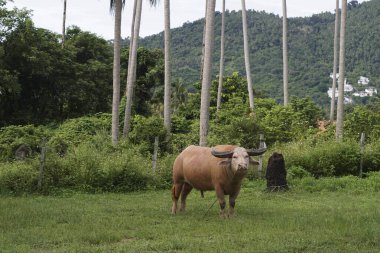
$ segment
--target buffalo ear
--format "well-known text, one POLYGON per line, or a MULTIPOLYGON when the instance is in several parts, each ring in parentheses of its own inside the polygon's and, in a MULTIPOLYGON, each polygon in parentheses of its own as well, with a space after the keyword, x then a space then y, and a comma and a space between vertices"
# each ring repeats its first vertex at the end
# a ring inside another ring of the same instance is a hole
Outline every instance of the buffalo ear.
POLYGON ((259 165, 260 163, 258 161, 251 158, 250 159, 249 161, 251 165, 259 165))
POLYGON ((223 167, 227 167, 231 165, 231 160, 229 159, 225 159, 227 160, 223 160, 218 163, 219 166, 223 167))

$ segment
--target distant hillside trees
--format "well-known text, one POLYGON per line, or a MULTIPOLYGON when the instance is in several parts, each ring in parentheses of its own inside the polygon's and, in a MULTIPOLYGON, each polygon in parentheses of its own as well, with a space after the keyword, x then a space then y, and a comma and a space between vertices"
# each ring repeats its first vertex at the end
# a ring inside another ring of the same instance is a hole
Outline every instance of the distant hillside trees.
MULTIPOLYGON (((333 45, 331 36, 334 32, 335 14, 325 12, 302 18, 288 18, 288 24, 289 90, 289 94, 302 97, 311 96, 315 102, 327 108, 331 104, 326 92, 330 86, 329 75, 333 67, 333 45)), ((283 100, 282 78, 283 74, 282 49, 281 37, 282 33, 282 18, 276 15, 251 10, 247 10, 248 29, 250 38, 250 59, 252 67, 252 80, 258 90, 279 101, 283 100)), ((348 11, 347 16, 346 61, 347 76, 352 83, 351 76, 363 75, 369 77, 375 84, 380 85, 380 61, 380 52, 379 48, 380 32, 378 28, 380 5, 380 1, 366 1, 348 11)), ((172 29, 173 78, 182 78, 188 86, 199 80, 199 61, 202 49, 203 20, 184 23, 182 27, 172 29)), ((226 25, 225 30, 225 75, 229 75, 236 71, 243 74, 245 70, 243 51, 243 32, 241 24, 241 12, 231 11, 226 11, 225 16, 226 25)), ((143 38, 140 44, 150 48, 163 48, 163 40, 162 33, 143 38)), ((214 63, 213 74, 217 74, 219 70, 220 43, 216 43, 213 58, 214 63)), ((215 21, 215 40, 219 41, 221 34, 221 13, 216 12, 215 21)))

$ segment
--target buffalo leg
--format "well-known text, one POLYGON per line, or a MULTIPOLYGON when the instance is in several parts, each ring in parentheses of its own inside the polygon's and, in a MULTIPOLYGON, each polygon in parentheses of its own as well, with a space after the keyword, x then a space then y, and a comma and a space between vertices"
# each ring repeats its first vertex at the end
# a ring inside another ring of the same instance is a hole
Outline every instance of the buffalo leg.
POLYGON ((216 192, 217 198, 219 202, 220 208, 220 217, 222 218, 226 218, 225 209, 226 204, 225 201, 224 192, 222 188, 220 187, 216 187, 216 192))
POLYGON ((183 184, 184 183, 177 183, 173 185, 172 190, 172 197, 173 203, 172 210, 172 214, 176 214, 177 210, 177 206, 178 200, 182 190, 183 184))
POLYGON ((186 205, 186 199, 188 195, 191 191, 193 187, 189 184, 188 183, 184 183, 183 186, 181 194, 181 204, 180 211, 185 211, 186 205))
POLYGON ((233 217, 235 213, 234 209, 235 205, 235 201, 237 197, 238 193, 236 194, 231 194, 229 198, 229 211, 228 215, 229 217, 233 217))

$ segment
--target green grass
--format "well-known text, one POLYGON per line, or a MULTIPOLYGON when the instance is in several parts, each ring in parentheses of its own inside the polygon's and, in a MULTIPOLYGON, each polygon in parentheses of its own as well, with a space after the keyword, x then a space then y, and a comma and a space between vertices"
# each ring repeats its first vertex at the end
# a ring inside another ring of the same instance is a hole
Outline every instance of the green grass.
POLYGON ((264 193, 262 181, 258 186, 253 187, 251 183, 245 185, 237 200, 236 217, 224 220, 219 218, 217 203, 207 212, 215 199, 214 193, 208 192, 203 200, 196 190, 189 195, 187 212, 174 216, 170 215, 171 199, 170 190, 120 194, 92 194, 70 193, 53 196, 39 196, 35 195, 20 197, 0 196, 0 252, 221 252, 271 252, 275 253, 288 252, 380 252, 380 192, 329 191, 307 192, 295 188, 288 193, 264 193))

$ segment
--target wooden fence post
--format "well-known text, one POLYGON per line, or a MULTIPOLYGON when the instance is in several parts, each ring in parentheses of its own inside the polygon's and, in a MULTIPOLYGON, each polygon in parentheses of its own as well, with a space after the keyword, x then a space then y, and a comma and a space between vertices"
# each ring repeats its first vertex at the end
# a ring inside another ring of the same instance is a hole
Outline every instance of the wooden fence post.
POLYGON ((364 158, 365 142, 365 133, 363 132, 361 133, 360 144, 360 164, 359 177, 362 177, 363 171, 363 162, 364 158))
POLYGON ((155 136, 154 149, 152 160, 152 172, 155 177, 156 171, 157 161, 158 145, 159 139, 160 138, 156 137, 155 136))
MULTIPOLYGON (((259 159, 258 174, 259 178, 262 178, 263 162, 263 155, 261 155, 260 154, 259 159)), ((265 138, 264 139, 264 134, 260 134, 260 141, 259 148, 263 148, 266 147, 265 138)))
POLYGON ((38 186, 38 190, 40 190, 42 186, 44 173, 44 168, 46 157, 46 139, 45 136, 42 140, 41 150, 40 163, 39 171, 38 186))

